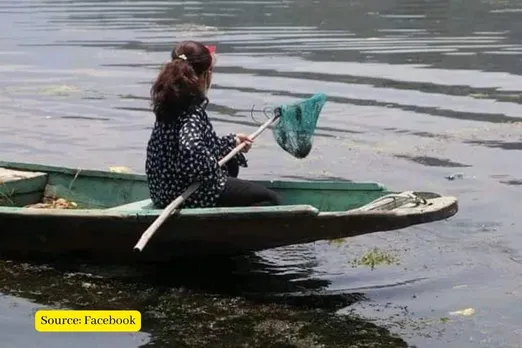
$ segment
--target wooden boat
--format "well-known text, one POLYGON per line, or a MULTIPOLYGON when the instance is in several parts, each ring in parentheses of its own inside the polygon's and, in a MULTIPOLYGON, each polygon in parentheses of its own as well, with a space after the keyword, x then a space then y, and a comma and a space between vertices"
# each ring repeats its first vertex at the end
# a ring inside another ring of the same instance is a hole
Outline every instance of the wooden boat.
POLYGON ((145 175, 107 171, 85 170, 33 164, 0 162, 0 253, 2 257, 31 259, 50 258, 72 258, 106 262, 160 262, 184 256, 234 255, 294 244, 349 237, 375 232, 399 229, 414 225, 445 219, 457 213, 459 204, 456 198, 431 193, 391 192, 378 183, 342 181, 328 182, 291 181, 259 181, 265 185, 280 192, 285 200, 285 206, 188 209, 179 210, 166 221, 141 253, 133 253, 133 247, 141 235, 162 211, 153 207, 149 199, 145 175))

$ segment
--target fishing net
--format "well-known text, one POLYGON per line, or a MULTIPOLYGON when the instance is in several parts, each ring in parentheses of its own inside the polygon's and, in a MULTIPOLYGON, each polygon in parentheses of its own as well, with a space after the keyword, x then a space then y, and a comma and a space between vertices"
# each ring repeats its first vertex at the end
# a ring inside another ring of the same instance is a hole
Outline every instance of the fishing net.
POLYGON ((279 116, 278 121, 273 129, 273 134, 278 145, 293 156, 301 159, 306 157, 310 152, 312 148, 313 137, 319 116, 327 98, 325 94, 315 94, 310 98, 296 103, 283 106, 275 109, 279 116))

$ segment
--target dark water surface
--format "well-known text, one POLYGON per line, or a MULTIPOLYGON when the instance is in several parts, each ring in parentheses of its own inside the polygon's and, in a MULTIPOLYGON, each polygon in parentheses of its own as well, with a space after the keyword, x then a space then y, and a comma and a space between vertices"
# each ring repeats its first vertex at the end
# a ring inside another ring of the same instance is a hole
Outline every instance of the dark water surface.
MULTIPOLYGON (((204 262, 190 271, 181 266, 167 278, 163 273, 161 287, 140 288, 142 282, 110 283, 83 279, 69 282, 59 275, 11 264, 2 264, 0 287, 7 296, 0 299, 0 340, 3 347, 135 347, 148 343, 155 347, 205 346, 194 338, 206 335, 203 326, 218 319, 194 316, 227 309, 227 317, 236 312, 237 322, 227 320, 228 330, 212 331, 214 346, 268 346, 259 339, 268 332, 279 332, 279 337, 293 337, 282 317, 302 324, 311 322, 309 308, 297 313, 258 299, 231 303, 239 293, 272 292, 320 289, 332 297, 357 293, 357 301, 350 305, 316 305, 343 313, 352 312, 396 333, 409 344, 421 347, 522 347, 522 238, 520 234, 522 197, 522 78, 521 73, 522 1, 383 1, 310 1, 70 1, 0 0, 0 144, 3 159, 102 169, 122 165, 143 173, 144 151, 153 118, 149 111, 148 92, 159 65, 167 60, 173 42, 191 38, 217 44, 220 55, 211 94, 211 111, 218 132, 254 131, 262 116, 252 117, 250 108, 290 102, 316 92, 326 92, 330 98, 322 114, 312 154, 304 160, 295 160, 279 149, 269 133, 262 135, 249 155, 250 167, 241 174, 248 178, 340 177, 353 180, 381 182, 395 189, 433 191, 460 197, 460 213, 448 221, 360 237, 339 244, 323 243, 268 251, 258 255, 276 271, 258 279, 251 267, 206 268, 204 262), (104 305, 112 298, 121 307, 148 308, 147 324, 139 335, 39 335, 33 330, 32 312, 41 306, 59 303, 74 307, 104 305), (350 261, 375 246, 397 253, 400 265, 353 268, 350 261), (201 292, 188 295, 178 290, 183 279, 201 292), (468 307, 476 311, 470 316, 449 314, 468 307), (239 332, 246 323, 258 333, 239 332), (262 321, 268 316, 278 320, 280 326, 262 321), (286 279, 284 273, 294 273, 297 283, 286 279), (90 291, 92 284, 103 289, 100 294, 90 291), (259 338, 243 345, 248 335, 259 338), (208 309, 219 302, 222 309, 208 309), (458 173, 454 181, 445 178, 458 173), (222 300, 212 300, 215 292, 222 300), (190 302, 188 309, 179 304, 190 302)), ((341 323, 324 346, 370 346, 349 327, 341 323)), ((294 347, 313 347, 314 335, 293 340, 294 347)), ((391 338, 379 346, 401 346, 391 338)), ((314 328, 330 327, 319 318, 314 328)), ((281 341, 279 347, 292 346, 281 341)))

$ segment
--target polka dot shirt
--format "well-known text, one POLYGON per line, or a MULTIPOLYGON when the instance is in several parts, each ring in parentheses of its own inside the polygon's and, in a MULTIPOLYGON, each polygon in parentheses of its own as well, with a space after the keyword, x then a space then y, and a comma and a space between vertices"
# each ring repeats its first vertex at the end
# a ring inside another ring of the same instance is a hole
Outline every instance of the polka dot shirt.
MULTIPOLYGON (((172 123, 155 122, 147 147, 146 172, 151 200, 157 208, 164 208, 180 195, 194 182, 200 182, 199 188, 183 202, 180 208, 214 207, 224 187, 228 176, 227 166, 219 167, 218 161, 236 147, 235 134, 229 134, 221 137, 216 134, 203 106, 197 106, 193 110, 182 115, 172 123)), ((247 160, 243 154, 239 153, 229 161, 237 161, 238 166, 247 167, 247 160)))

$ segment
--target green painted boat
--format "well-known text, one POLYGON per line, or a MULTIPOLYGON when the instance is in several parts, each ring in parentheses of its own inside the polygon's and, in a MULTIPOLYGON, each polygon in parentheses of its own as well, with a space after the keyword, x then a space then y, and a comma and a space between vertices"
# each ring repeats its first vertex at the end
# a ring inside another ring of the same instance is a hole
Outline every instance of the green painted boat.
POLYGON ((164 262, 182 257, 244 254, 282 246, 350 237, 376 232, 393 230, 449 218, 458 212, 458 202, 456 198, 429 192, 391 192, 378 183, 361 183, 348 181, 258 181, 280 192, 285 200, 285 206, 188 209, 178 210, 164 223, 141 253, 133 253, 133 247, 145 230, 162 212, 151 204, 145 175, 129 173, 77 169, 26 163, 0 162, 0 256, 13 259, 79 259, 105 263, 150 262, 164 262), (59 198, 66 209, 50 205, 59 198))

